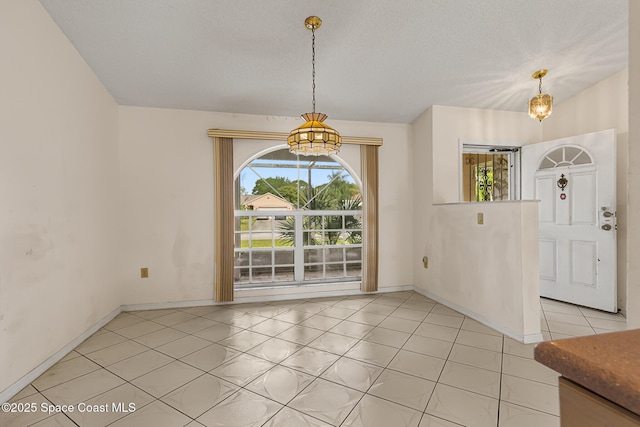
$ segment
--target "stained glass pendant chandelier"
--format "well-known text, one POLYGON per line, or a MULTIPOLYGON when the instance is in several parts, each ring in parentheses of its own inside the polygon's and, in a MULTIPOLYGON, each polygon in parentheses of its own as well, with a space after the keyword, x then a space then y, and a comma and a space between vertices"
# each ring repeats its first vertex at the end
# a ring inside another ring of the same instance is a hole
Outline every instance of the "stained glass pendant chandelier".
POLYGON ((338 132, 323 122, 327 117, 327 115, 315 111, 316 98, 315 93, 315 30, 321 26, 322 20, 316 16, 311 16, 305 19, 305 25, 312 33, 312 88, 313 98, 312 103, 313 111, 310 113, 306 113, 301 116, 307 122, 291 131, 287 141, 291 153, 302 155, 325 155, 338 153, 343 140, 338 132))

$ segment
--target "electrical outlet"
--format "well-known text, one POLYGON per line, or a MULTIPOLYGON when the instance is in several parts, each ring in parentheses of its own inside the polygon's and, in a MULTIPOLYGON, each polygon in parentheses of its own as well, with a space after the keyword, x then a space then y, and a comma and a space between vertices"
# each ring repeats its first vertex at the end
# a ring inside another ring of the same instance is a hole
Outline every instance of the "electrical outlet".
POLYGON ((141 278, 147 278, 149 277, 149 273, 148 268, 144 267, 146 268, 141 268, 141 270, 140 275, 141 273, 141 278))
POLYGON ((480 225, 484 224, 484 220, 483 213, 477 213, 477 223, 480 225))

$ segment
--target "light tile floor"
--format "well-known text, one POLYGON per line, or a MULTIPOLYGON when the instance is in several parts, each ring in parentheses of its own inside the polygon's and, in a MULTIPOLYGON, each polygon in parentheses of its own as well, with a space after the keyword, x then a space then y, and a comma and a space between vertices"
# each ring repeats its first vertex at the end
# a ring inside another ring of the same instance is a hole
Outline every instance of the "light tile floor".
MULTIPOLYGON (((559 426, 557 374, 533 360, 533 345, 524 345, 419 294, 411 291, 384 294, 122 313, 14 397, 11 402, 36 405, 35 412, 18 414, 0 413, 0 425, 5 426, 213 426, 286 426, 447 427, 548 427, 559 426), (73 409, 55 413, 42 412, 43 405, 72 405, 73 409)), ((542 298, 541 329, 546 340, 626 329, 626 318, 542 298)))

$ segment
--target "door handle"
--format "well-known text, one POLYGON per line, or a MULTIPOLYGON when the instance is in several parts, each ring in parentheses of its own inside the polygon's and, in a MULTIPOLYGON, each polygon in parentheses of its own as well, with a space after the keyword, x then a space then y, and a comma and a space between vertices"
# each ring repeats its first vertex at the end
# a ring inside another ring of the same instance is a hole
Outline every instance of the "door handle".
POLYGON ((612 226, 609 224, 604 224, 601 226, 601 230, 602 229, 606 231, 608 231, 612 229, 612 226))
POLYGON ((609 218, 615 215, 613 213, 609 211, 605 211, 604 213, 603 211, 603 215, 605 218, 609 218))

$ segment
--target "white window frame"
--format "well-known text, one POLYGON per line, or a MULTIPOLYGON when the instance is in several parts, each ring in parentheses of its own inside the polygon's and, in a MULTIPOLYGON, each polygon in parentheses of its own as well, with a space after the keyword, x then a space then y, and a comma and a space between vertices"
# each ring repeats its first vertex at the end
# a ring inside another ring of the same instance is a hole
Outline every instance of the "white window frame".
MULTIPOLYGON (((271 253, 271 264, 262 266, 255 266, 250 263, 246 266, 234 266, 234 270, 250 269, 249 281, 236 283, 235 287, 240 288, 264 286, 280 286, 332 282, 346 282, 361 281, 362 272, 356 276, 347 276, 348 265, 362 264, 362 254, 359 260, 347 260, 346 249, 353 249, 362 248, 362 243, 330 245, 325 244, 317 245, 303 245, 303 222, 303 217, 308 216, 354 216, 363 214, 361 210, 336 210, 306 211, 302 210, 284 211, 270 211, 269 214, 273 216, 286 216, 295 218, 295 225, 294 234, 295 242, 293 246, 275 247, 278 230, 272 227, 272 247, 267 248, 237 247, 233 249, 235 253, 248 253, 251 260, 253 253, 271 253), (305 263, 305 252, 309 249, 343 249, 343 260, 336 262, 305 263), (278 266, 295 268, 293 281, 275 281, 275 269, 278 266), (270 267, 272 271, 272 281, 252 281, 252 269, 270 267), (305 279, 304 274, 305 267, 312 265, 323 265, 323 279, 305 279), (279 251, 292 251, 294 256, 294 264, 275 264, 275 253, 279 251), (342 264, 343 277, 326 277, 326 265, 333 265, 342 264)), ((235 216, 254 218, 262 215, 257 211, 235 210, 235 216)), ((343 227, 341 232, 358 231, 362 232, 362 228, 348 230, 343 227)))
MULTIPOLYGON (((472 140, 468 140, 460 139, 457 161, 458 167, 459 203, 467 203, 464 199, 464 191, 463 172, 462 157, 464 153, 476 152, 491 154, 505 150, 511 155, 509 160, 511 165, 509 173, 509 200, 520 200, 521 196, 521 152, 522 144, 511 142, 495 143, 472 140)), ((474 204, 479 202, 470 202, 474 204)))
MULTIPOLYGON (((361 266, 361 272, 359 276, 351 276, 336 278, 326 278, 318 280, 304 280, 304 249, 347 248, 362 248, 362 244, 338 245, 321 245, 303 246, 303 224, 302 217, 310 215, 341 216, 362 215, 362 210, 353 211, 347 210, 326 210, 322 211, 300 210, 283 210, 273 211, 269 210, 269 216, 292 216, 296 218, 295 225, 294 264, 294 282, 282 281, 235 283, 234 288, 239 289, 266 286, 271 287, 303 285, 318 283, 325 283, 360 282, 362 278, 362 254, 359 262, 361 266)), ((241 172, 255 159, 259 159, 269 153, 287 148, 287 145, 276 145, 260 151, 252 155, 241 163, 234 174, 234 182, 237 182, 241 172)), ((354 181, 362 194, 362 182, 355 170, 340 156, 330 155, 330 159, 341 165, 354 181)), ((264 216, 265 212, 257 211, 235 210, 234 216, 264 216)), ((253 252, 254 248, 234 248, 235 253, 246 251, 253 252)), ((271 250, 273 254, 276 249, 272 248, 256 248, 255 252, 263 252, 271 250)), ((346 270, 346 265, 350 263, 346 258, 346 253, 343 262, 343 270, 346 270)), ((274 271, 275 265, 272 257, 272 280, 274 277, 274 271)), ((361 226, 360 231, 364 233, 361 226)), ((234 233, 238 231, 234 229, 234 233)))

